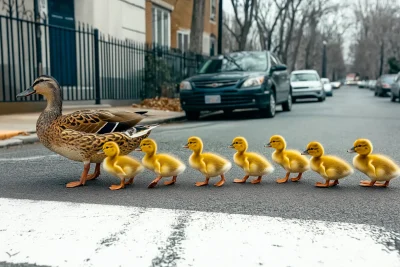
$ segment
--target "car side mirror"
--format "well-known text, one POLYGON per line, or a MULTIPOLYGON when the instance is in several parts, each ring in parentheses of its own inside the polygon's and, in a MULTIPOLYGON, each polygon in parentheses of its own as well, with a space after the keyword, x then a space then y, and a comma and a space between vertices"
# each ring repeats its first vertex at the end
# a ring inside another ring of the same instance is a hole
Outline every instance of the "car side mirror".
POLYGON ((279 64, 272 66, 270 70, 271 74, 272 73, 276 71, 282 71, 287 70, 287 66, 283 64, 279 64))

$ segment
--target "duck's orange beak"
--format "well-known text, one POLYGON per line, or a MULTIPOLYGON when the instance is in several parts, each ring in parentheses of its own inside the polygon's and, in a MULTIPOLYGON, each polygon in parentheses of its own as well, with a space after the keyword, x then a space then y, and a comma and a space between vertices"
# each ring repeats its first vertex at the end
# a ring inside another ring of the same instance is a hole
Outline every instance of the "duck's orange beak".
POLYGON ((271 142, 269 142, 269 143, 264 146, 266 147, 272 147, 271 144, 271 142))
POLYGON ((133 151, 138 151, 138 152, 142 151, 140 147, 137 148, 133 151))
POLYGON ((188 144, 187 144, 182 147, 184 148, 189 148, 188 144))
POLYGON ((228 145, 228 148, 234 148, 233 144, 232 143, 229 147, 228 145))

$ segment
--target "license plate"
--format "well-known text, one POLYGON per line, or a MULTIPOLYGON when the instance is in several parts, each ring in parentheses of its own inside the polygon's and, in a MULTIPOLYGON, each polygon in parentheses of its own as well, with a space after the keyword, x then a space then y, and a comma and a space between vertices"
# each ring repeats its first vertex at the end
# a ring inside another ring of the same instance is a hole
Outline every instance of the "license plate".
POLYGON ((221 96, 219 95, 205 95, 205 103, 208 104, 216 104, 221 103, 221 96))

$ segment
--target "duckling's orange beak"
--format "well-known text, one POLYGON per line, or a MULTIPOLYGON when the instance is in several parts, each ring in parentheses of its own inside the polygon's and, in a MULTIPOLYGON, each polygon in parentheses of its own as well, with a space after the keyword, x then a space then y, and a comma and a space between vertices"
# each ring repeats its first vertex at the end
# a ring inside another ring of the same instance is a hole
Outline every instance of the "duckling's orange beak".
POLYGON ((104 151, 101 150, 96 153, 100 155, 106 154, 104 152, 104 151))
POLYGON ((355 147, 353 147, 349 149, 346 151, 349 153, 355 153, 356 151, 355 152, 355 147))
POLYGON ((309 155, 308 150, 306 150, 302 152, 301 155, 309 155))
POLYGON ((264 146, 266 147, 272 147, 271 144, 271 142, 269 142, 269 143, 264 146))
POLYGON ((229 147, 228 145, 228 148, 234 148, 233 144, 232 143, 229 147))
POLYGON ((189 148, 188 144, 187 144, 182 147, 184 148, 189 148))
POLYGON ((142 151, 140 147, 137 148, 133 151, 140 151, 138 152, 142 151))

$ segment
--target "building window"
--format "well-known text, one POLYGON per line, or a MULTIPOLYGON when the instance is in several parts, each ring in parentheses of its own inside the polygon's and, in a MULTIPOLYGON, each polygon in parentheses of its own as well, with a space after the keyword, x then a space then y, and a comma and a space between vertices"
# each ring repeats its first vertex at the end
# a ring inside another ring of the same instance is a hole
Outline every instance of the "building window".
POLYGON ((153 7, 152 10, 152 31, 153 43, 160 46, 170 46, 170 12, 164 9, 157 7, 153 7))
POLYGON ((216 0, 210 0, 210 20, 215 21, 216 19, 216 0))
POLYGON ((178 32, 178 43, 177 48, 183 52, 184 52, 188 51, 189 47, 189 41, 190 36, 188 32, 178 32))
POLYGON ((211 35, 210 38, 210 56, 214 56, 216 53, 215 54, 216 46, 216 39, 214 35, 211 35))

